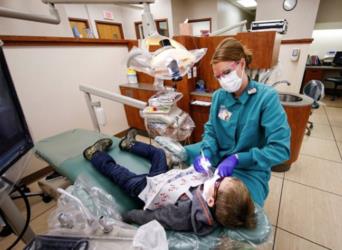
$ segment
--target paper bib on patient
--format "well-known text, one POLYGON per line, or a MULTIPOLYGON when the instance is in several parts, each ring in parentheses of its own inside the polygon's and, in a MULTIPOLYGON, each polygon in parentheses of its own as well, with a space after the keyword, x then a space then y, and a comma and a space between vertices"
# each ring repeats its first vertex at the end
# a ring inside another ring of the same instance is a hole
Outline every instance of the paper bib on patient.
POLYGON ((204 183, 209 177, 205 174, 196 172, 192 166, 186 169, 173 169, 163 174, 158 175, 153 177, 147 177, 147 182, 146 186, 143 191, 139 194, 139 198, 145 202, 144 209, 148 209, 152 210, 163 207, 170 204, 175 204, 181 195, 188 192, 191 187, 195 187, 200 185, 204 183))

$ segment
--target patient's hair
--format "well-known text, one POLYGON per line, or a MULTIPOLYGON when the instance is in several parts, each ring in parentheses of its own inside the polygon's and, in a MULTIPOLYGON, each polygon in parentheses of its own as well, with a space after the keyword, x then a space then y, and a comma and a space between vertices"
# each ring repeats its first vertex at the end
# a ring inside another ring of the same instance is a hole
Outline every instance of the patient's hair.
POLYGON ((252 61, 252 52, 245 46, 239 41, 234 38, 228 38, 224 40, 217 46, 217 47, 213 55, 211 60, 211 64, 215 64, 224 61, 238 61, 242 58, 245 58, 246 64, 246 68, 249 68, 248 67, 252 61))
POLYGON ((247 188, 242 181, 238 179, 233 177, 233 183, 227 188, 219 188, 215 204, 215 216, 217 221, 223 226, 233 228, 242 227, 251 229, 256 227, 256 223, 255 208, 249 192, 247 188))

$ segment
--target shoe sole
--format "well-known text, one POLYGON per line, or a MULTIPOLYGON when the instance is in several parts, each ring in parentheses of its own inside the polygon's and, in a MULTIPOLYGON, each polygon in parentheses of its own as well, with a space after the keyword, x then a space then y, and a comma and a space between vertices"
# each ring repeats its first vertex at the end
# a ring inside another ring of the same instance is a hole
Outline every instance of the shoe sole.
POLYGON ((90 151, 94 151, 90 153, 93 154, 97 151, 103 151, 103 149, 107 149, 111 147, 113 142, 112 141, 112 140, 108 138, 104 138, 99 140, 92 145, 85 149, 83 155, 86 159, 90 160, 88 156, 87 158, 87 152, 90 151))

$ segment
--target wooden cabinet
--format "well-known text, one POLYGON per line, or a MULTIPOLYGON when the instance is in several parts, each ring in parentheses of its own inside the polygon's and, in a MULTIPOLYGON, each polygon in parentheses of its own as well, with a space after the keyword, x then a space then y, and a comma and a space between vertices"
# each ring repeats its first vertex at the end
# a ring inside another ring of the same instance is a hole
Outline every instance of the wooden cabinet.
POLYGON ((290 154, 290 159, 282 164, 273 167, 271 171, 282 172, 286 171, 290 169, 292 163, 298 159, 301 148, 305 133, 307 124, 311 111, 311 104, 307 104, 309 105, 299 107, 287 106, 283 106, 287 115, 288 122, 291 130, 290 154))
POLYGON ((239 33, 234 37, 238 40, 248 48, 253 53, 253 57, 252 62, 250 66, 251 69, 266 69, 271 68, 277 64, 278 62, 279 51, 281 42, 281 36, 276 32, 264 31, 266 32, 243 32, 239 33))
POLYGON ((220 87, 218 82, 214 76, 213 73, 210 62, 217 46, 219 45, 221 41, 229 37, 235 38, 243 43, 246 47, 252 51, 253 57, 250 67, 252 69, 266 69, 271 68, 277 64, 278 60, 280 44, 281 42, 280 35, 272 31, 265 32, 243 32, 239 33, 235 36, 223 36, 203 37, 181 36, 175 36, 174 39, 184 45, 188 49, 207 48, 207 53, 196 66, 197 66, 198 75, 197 79, 205 80, 207 90, 212 92, 220 87))
MULTIPOLYGON (((148 89, 137 88, 135 87, 131 87, 127 85, 125 86, 121 85, 120 88, 121 94, 125 96, 131 97, 143 101, 147 102, 150 97, 156 93, 156 92, 157 91, 152 88, 148 89)), ((145 127, 143 118, 140 115, 140 113, 139 109, 126 105, 124 105, 127 120, 129 127, 134 127, 140 130, 146 130, 145 127)))
POLYGON ((210 107, 207 107, 195 105, 191 105, 191 116, 196 126, 192 134, 192 138, 191 139, 192 143, 194 143, 198 142, 202 140, 202 136, 204 131, 204 126, 205 124, 208 120, 209 119, 210 107))
POLYGON ((323 76, 323 70, 319 69, 313 69, 307 68, 305 71, 303 82, 303 86, 305 86, 305 84, 306 84, 311 80, 322 80, 323 76))
MULTIPOLYGON (((196 126, 192 134, 192 142, 195 143, 201 141, 204 130, 204 126, 205 124, 208 120, 209 119, 210 107, 195 105, 190 105, 190 114, 196 126)), ((197 101, 202 101, 211 102, 211 96, 209 95, 205 95, 195 94, 193 93, 190 95, 191 101, 199 100, 197 101)))

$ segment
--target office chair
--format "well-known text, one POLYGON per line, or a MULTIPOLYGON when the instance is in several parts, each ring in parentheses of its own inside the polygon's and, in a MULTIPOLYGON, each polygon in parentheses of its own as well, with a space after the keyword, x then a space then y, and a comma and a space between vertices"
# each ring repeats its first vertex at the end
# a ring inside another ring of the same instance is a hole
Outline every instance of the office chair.
MULTIPOLYGON (((313 99, 314 101, 312 105, 312 109, 318 109, 320 106, 318 102, 318 101, 324 97, 324 86, 322 82, 318 80, 311 80, 304 86, 303 91, 304 95, 305 95, 313 99)), ((309 136, 311 135, 311 131, 313 128, 313 123, 312 121, 308 121, 307 130, 306 134, 309 136)))
MULTIPOLYGON (((332 82, 334 85, 333 95, 331 99, 333 101, 335 100, 338 95, 337 90, 338 86, 342 85, 342 73, 340 76, 328 77, 325 80, 325 81, 330 82, 332 82)), ((333 65, 340 66, 342 66, 342 51, 337 51, 334 57, 333 61, 333 65)))
POLYGON ((338 86, 342 85, 342 77, 335 76, 337 77, 327 77, 325 80, 325 81, 334 83, 334 86, 333 95, 331 99, 333 101, 335 101, 337 96, 338 96, 337 90, 338 86))

